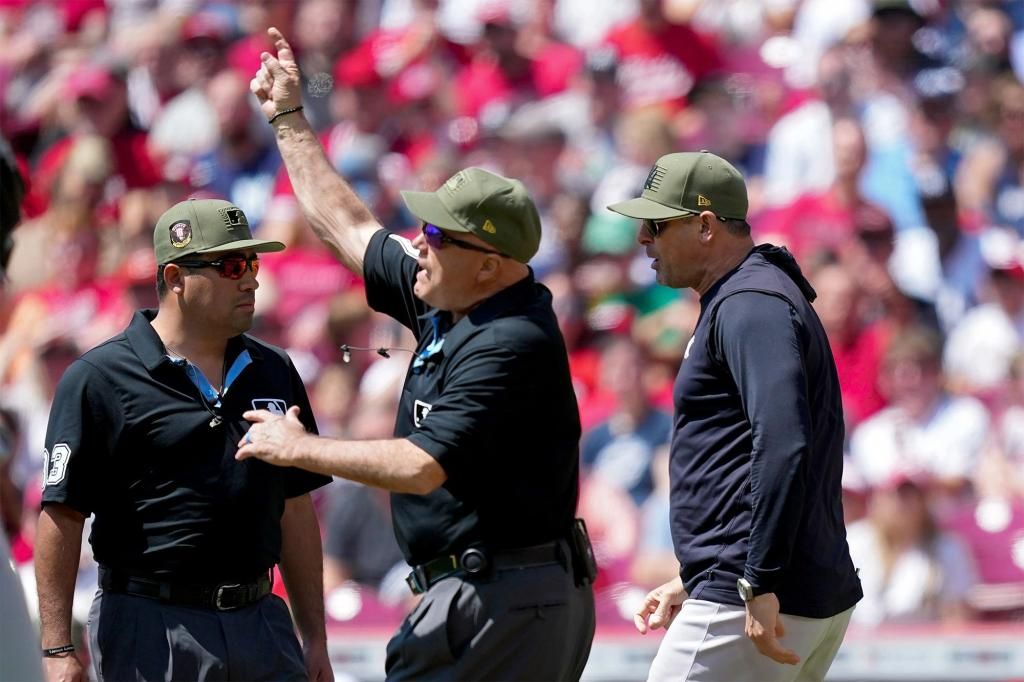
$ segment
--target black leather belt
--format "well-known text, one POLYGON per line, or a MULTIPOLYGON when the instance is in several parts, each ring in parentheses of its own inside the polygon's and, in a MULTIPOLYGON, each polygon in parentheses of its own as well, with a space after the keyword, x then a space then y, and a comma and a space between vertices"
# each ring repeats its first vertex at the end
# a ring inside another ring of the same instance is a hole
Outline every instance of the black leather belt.
POLYGON ((243 583, 224 583, 216 585, 190 585, 170 583, 131 575, 101 566, 99 570, 99 584, 106 591, 126 594, 148 598, 172 605, 228 611, 245 607, 263 598, 271 592, 273 585, 271 574, 266 574, 251 582, 243 583))
POLYGON ((433 584, 447 577, 458 574, 479 575, 491 570, 503 570, 560 563, 567 566, 568 555, 560 540, 548 543, 526 547, 492 551, 471 547, 458 554, 445 555, 414 567, 405 580, 414 595, 425 593, 433 584))

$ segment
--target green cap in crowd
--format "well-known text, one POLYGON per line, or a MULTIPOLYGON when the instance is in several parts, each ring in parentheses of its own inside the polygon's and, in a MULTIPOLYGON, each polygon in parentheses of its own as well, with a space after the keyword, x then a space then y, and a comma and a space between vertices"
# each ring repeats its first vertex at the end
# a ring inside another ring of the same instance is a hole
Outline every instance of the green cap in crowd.
POLYGON ((242 210, 228 201, 204 199, 189 199, 173 206, 160 217, 154 231, 154 248, 157 265, 162 265, 191 254, 212 252, 253 250, 260 253, 281 251, 286 248, 282 242, 253 239, 246 216, 242 210))
POLYGON ((722 218, 746 220, 748 201, 745 181, 737 169, 722 158, 706 151, 671 153, 659 158, 648 174, 640 197, 607 206, 610 210, 632 218, 659 221, 697 214, 707 210, 722 218))
POLYGON ((471 233, 504 254, 522 263, 527 263, 538 251, 541 235, 540 215, 521 181, 506 178, 479 168, 471 167, 455 174, 435 192, 402 191, 402 196, 409 210, 420 220, 445 230, 471 233))

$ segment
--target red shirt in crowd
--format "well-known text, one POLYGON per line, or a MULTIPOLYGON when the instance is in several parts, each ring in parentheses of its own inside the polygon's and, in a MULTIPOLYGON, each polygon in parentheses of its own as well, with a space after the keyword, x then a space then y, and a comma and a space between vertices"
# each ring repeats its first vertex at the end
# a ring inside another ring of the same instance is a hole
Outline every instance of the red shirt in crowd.
POLYGON ((698 32, 688 25, 664 24, 661 28, 652 30, 639 19, 618 26, 610 32, 606 42, 615 49, 619 57, 618 80, 623 89, 624 103, 628 109, 659 103, 673 103, 681 106, 696 82, 721 68, 723 63, 719 48, 713 37, 698 32))

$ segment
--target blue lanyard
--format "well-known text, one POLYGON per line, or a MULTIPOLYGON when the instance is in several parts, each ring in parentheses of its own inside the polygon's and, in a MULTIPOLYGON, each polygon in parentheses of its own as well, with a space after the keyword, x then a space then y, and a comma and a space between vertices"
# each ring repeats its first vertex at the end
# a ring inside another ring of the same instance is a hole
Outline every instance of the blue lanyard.
POLYGON ((444 342, 444 337, 440 332, 440 321, 439 316, 435 315, 430 318, 432 325, 432 338, 430 342, 423 350, 416 354, 413 363, 413 369, 418 371, 422 368, 427 359, 440 351, 444 342))
POLYGON ((233 362, 226 375, 222 392, 218 393, 204 375, 200 369, 183 358, 168 357, 174 364, 185 367, 187 375, 201 393, 203 398, 208 405, 217 410, 221 407, 221 400, 233 382, 252 361, 248 350, 243 350, 233 362))

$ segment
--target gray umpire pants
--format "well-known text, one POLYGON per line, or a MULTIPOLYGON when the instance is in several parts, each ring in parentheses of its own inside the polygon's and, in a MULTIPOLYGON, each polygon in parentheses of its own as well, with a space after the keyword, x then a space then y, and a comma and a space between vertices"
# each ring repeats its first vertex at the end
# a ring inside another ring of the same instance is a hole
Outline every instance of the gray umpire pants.
POLYGON ((579 680, 589 655, 595 628, 594 599, 591 587, 575 587, 571 570, 560 563, 496 571, 489 580, 482 581, 453 576, 434 584, 405 620, 387 646, 386 672, 388 682, 446 680, 527 680, 534 681, 579 680))
POLYGON ((120 682, 126 680, 185 680, 206 681, 307 680, 307 675, 302 651, 296 636, 288 608, 278 596, 270 595, 246 607, 231 611, 172 606, 148 598, 118 593, 105 592, 101 589, 97 593, 90 611, 88 629, 95 678, 102 682, 120 682))

